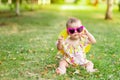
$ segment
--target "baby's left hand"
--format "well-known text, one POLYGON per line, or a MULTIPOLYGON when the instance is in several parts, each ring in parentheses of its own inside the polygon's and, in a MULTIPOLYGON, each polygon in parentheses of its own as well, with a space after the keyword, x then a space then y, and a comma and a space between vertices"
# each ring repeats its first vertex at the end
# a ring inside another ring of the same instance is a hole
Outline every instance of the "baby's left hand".
POLYGON ((81 38, 82 37, 83 37, 88 34, 88 30, 84 27, 83 31, 80 33, 79 32, 81 38))
POLYGON ((88 33, 89 33, 87 29, 84 27, 83 31, 86 36, 88 33))

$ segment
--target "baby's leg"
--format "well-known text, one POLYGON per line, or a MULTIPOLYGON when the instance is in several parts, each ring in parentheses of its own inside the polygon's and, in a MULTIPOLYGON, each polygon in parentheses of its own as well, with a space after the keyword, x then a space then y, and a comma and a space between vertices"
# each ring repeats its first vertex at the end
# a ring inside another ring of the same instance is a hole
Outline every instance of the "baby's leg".
POLYGON ((87 72, 94 72, 98 70, 96 69, 94 69, 94 65, 90 60, 86 65, 87 72))
POLYGON ((65 74, 66 72, 66 67, 68 67, 68 63, 64 60, 62 60, 59 62, 59 66, 56 70, 56 73, 59 74, 65 74))

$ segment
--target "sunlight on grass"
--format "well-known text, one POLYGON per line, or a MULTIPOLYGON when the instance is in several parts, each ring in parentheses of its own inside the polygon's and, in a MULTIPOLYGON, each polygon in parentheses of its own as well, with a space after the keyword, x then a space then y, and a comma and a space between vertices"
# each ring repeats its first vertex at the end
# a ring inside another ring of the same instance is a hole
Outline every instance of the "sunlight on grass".
MULTIPOLYGON (((102 4, 104 5, 93 6, 87 5, 64 5, 60 6, 60 10, 95 10, 99 9, 102 10, 106 10, 106 4, 102 4)), ((114 10, 118 9, 118 5, 114 5, 114 10)))
MULTIPOLYGON (((77 5, 73 4, 75 5, 71 4, 65 4, 59 5, 53 4, 55 5, 51 4, 53 5, 42 5, 41 8, 44 9, 49 9, 62 10, 89 10, 87 11, 91 10, 89 11, 96 10, 100 10, 98 9, 103 10, 105 11, 106 9, 106 4, 100 4, 96 6, 90 5, 83 4, 85 5, 81 4, 83 5, 79 4, 80 5, 76 4, 77 5)), ((118 10, 118 5, 114 5, 113 8, 113 10, 118 10)))
POLYGON ((80 10, 78 9, 83 10, 90 10, 95 8, 88 6, 81 6, 69 5, 63 5, 59 8, 62 10, 80 10))

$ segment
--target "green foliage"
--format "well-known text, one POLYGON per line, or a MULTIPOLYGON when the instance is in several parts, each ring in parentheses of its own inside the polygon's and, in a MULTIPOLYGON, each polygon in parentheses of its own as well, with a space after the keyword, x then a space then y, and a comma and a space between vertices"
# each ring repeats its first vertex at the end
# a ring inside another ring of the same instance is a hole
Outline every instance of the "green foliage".
MULTIPOLYGON (((12 0, 12 3, 15 4, 17 0, 12 0)), ((19 0, 20 4, 23 0, 19 0)))
POLYGON ((7 0, 1 0, 2 3, 7 3, 9 1, 7 0))
POLYGON ((66 2, 63 0, 51 0, 51 3, 62 4, 66 2))
POLYGON ((74 0, 76 1, 73 3, 78 4, 82 1, 80 0, 74 0))

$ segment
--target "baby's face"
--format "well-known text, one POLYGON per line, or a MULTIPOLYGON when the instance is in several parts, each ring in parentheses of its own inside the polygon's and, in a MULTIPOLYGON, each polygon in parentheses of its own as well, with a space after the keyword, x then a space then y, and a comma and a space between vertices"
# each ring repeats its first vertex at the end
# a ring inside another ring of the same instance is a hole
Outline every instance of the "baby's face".
POLYGON ((71 23, 73 24, 67 28, 68 32, 68 33, 70 36, 70 38, 76 40, 74 39, 79 39, 79 37, 81 33, 81 32, 83 29, 83 27, 80 21, 79 21, 75 23, 71 23))

